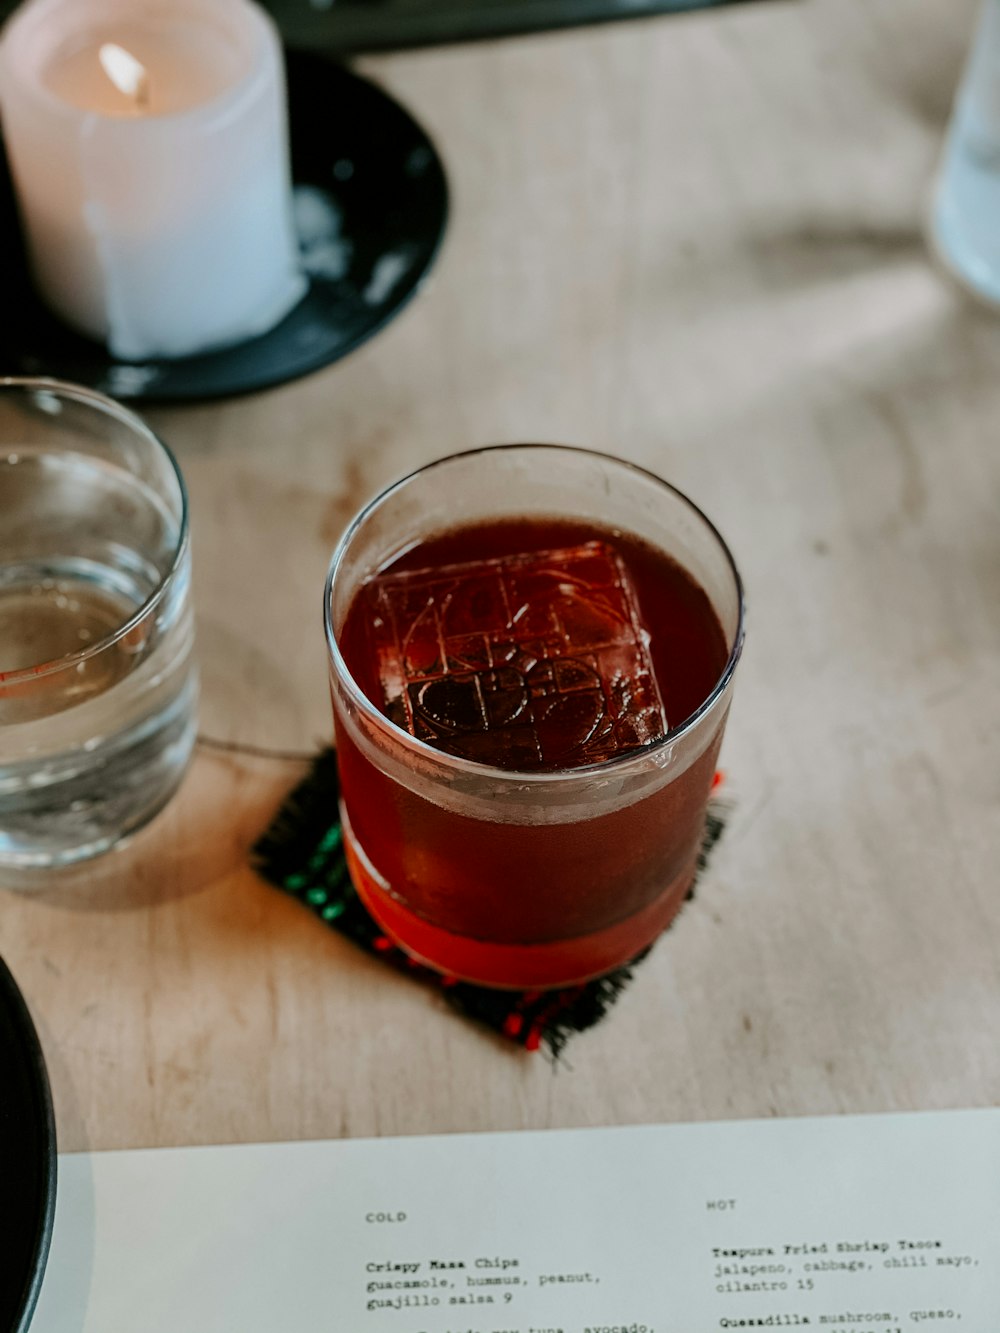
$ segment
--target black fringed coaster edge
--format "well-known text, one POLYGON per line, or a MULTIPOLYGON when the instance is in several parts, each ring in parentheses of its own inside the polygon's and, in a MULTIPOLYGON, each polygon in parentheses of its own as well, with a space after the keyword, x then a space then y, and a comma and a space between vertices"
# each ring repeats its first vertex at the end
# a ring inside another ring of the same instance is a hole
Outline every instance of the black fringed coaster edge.
MULTIPOLYGON (((516 992, 483 987, 444 976, 414 960, 385 935, 358 898, 347 871, 339 820, 336 816, 339 786, 335 751, 327 748, 316 757, 308 774, 289 794, 271 825, 252 848, 253 865, 262 878, 297 899, 327 925, 394 968, 440 990, 452 1008, 532 1052, 542 1046, 556 1059, 574 1033, 585 1031, 601 1021, 633 979, 636 967, 651 953, 652 945, 624 966, 582 985, 553 991, 516 992)), ((686 897, 692 898, 698 878, 726 827, 727 804, 714 794, 708 809, 696 880, 686 897)))

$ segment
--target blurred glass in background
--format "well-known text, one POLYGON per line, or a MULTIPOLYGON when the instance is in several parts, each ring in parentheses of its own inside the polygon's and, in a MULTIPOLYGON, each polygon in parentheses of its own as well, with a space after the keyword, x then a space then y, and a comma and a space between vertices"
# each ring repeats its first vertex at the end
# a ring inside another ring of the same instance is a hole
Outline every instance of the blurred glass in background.
POLYGON ((1000 306, 1000 0, 986 0, 954 109, 932 207, 931 241, 940 259, 961 282, 983 298, 1000 306))

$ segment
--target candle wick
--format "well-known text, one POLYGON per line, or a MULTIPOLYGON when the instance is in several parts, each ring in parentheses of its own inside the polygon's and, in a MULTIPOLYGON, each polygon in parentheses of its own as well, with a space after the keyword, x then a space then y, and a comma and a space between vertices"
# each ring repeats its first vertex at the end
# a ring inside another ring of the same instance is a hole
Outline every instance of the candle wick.
POLYGON ((124 48, 114 43, 104 43, 99 50, 99 59, 104 72, 113 85, 126 96, 132 98, 138 111, 148 110, 150 98, 149 77, 147 69, 137 58, 124 48))

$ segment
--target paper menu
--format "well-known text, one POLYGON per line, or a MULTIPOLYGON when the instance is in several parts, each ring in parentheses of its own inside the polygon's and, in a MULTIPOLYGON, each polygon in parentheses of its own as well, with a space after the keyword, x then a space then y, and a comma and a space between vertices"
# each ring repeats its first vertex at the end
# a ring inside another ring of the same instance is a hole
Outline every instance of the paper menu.
POLYGON ((951 1329, 957 1333, 997 1333, 1000 1328, 1000 1110, 121 1152, 61 1157, 55 1236, 32 1333, 488 1333, 707 1333, 718 1329, 803 1328, 858 1333, 951 1329))

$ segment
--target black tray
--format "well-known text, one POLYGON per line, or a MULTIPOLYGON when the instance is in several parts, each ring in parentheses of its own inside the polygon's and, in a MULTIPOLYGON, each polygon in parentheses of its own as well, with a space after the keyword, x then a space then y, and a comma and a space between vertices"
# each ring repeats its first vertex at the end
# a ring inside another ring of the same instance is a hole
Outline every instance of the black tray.
POLYGON ((0 1183, 0 1329, 14 1333, 26 1333, 38 1296, 52 1233, 56 1187, 56 1136, 49 1086, 41 1049, 27 1007, 6 965, 0 960, 0 1183))
POLYGON ((313 46, 337 53, 392 49, 410 46, 496 37, 602 22, 719 7, 735 0, 338 0, 320 4, 315 0, 264 0, 288 40, 298 45, 313 46))
POLYGON ((447 218, 447 185, 442 165, 432 142, 409 114, 377 85, 314 53, 287 53, 292 169, 304 259, 311 278, 308 292, 284 320, 267 334, 221 351, 191 358, 133 363, 114 360, 105 347, 71 332, 49 313, 31 283, 9 176, 0 150, 0 251, 5 255, 3 295, 0 299, 0 374, 47 375, 83 384, 124 400, 166 402, 218 398, 265 388, 302 376, 341 358, 383 327, 413 296, 436 256, 447 218))

